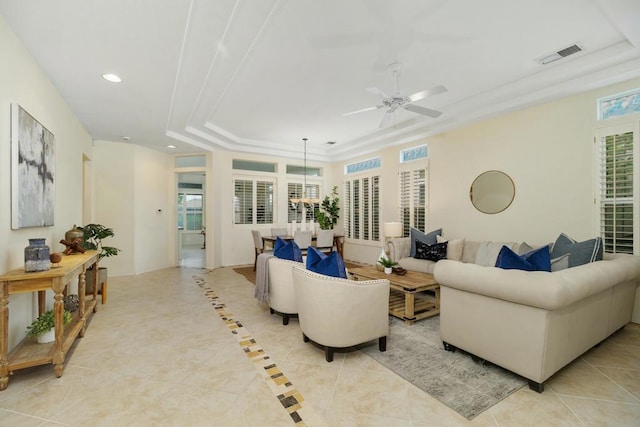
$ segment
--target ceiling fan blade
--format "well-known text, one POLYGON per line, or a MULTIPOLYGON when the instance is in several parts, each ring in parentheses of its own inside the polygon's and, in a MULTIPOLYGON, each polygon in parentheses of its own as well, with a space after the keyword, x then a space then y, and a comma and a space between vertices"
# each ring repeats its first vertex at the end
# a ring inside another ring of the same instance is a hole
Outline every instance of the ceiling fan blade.
POLYGON ((394 110, 390 109, 389 110, 385 112, 379 125, 379 128, 383 128, 388 126, 390 124, 394 117, 394 110))
POLYGON ((364 112, 379 109, 385 107, 382 105, 377 105, 379 106, 375 106, 364 108, 359 110, 348 112, 341 115, 343 116, 347 116, 364 112))
POLYGON ((408 97, 411 102, 415 102, 419 100, 423 99, 428 96, 431 96, 446 92, 447 92, 447 88, 441 85, 439 85, 432 88, 419 92, 413 94, 408 97))
POLYGON ((370 87, 372 88, 367 88, 366 90, 381 97, 382 99, 389 98, 390 98, 385 92, 380 89, 375 87, 370 87))
POLYGON ((409 111, 415 112, 416 113, 425 115, 430 117, 435 118, 439 117, 442 113, 443 112, 411 104, 405 104, 407 105, 403 105, 403 108, 409 111))

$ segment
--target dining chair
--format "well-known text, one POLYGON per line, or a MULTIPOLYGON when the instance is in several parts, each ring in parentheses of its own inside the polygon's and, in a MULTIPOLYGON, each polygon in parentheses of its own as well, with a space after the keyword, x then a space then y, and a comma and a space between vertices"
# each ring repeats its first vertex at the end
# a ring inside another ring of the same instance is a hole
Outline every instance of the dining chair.
POLYGON ((257 261, 258 257, 260 254, 265 252, 264 247, 264 243, 262 239, 262 236, 259 230, 251 230, 254 243, 255 253, 254 267, 254 271, 256 271, 257 261))
POLYGON ((312 239, 312 231, 302 231, 298 230, 294 235, 294 241, 305 255, 307 248, 311 245, 312 239))
POLYGON ((316 245, 317 249, 324 253, 330 254, 333 250, 334 242, 334 230, 319 230, 317 233, 316 245))
POLYGON ((286 227, 282 227, 280 228, 271 228, 271 236, 284 236, 288 235, 288 230, 286 227))

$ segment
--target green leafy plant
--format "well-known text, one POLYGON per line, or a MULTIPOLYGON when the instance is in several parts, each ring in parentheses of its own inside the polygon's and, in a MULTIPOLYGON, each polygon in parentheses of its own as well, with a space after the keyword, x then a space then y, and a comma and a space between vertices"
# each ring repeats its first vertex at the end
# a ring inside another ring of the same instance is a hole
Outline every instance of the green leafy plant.
POLYGON ((382 266, 386 268, 390 268, 395 266, 399 264, 389 258, 385 257, 381 257, 378 261, 382 266))
POLYGON ((102 240, 115 235, 112 229, 99 224, 89 224, 82 227, 78 227, 78 229, 82 230, 84 234, 84 241, 83 246, 87 249, 99 251, 99 259, 117 255, 121 250, 117 248, 103 245, 102 240))
MULTIPOLYGON (((54 317, 54 310, 48 310, 33 321, 31 325, 27 327, 27 336, 32 337, 36 337, 44 333, 48 332, 55 326, 54 317)), ((72 317, 71 313, 65 310, 63 316, 63 323, 66 325, 71 321, 72 317)))
POLYGON ((339 218, 339 214, 340 208, 339 204, 340 200, 338 197, 337 186, 334 186, 330 195, 325 196, 320 208, 315 208, 315 215, 319 225, 322 230, 327 230, 331 229, 336 225, 339 218))

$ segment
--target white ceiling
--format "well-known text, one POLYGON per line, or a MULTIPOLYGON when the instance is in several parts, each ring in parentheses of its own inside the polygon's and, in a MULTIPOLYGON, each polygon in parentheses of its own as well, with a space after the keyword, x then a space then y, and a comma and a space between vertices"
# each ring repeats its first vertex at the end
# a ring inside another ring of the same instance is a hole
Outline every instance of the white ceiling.
POLYGON ((173 152, 193 152, 218 148, 302 158, 302 137, 308 137, 308 159, 336 161, 447 130, 489 116, 640 76, 640 1, 636 0, 287 0, 64 0, 0 0, 0 13, 30 51, 95 140, 121 141, 126 135, 131 143, 166 151, 169 144, 178 146, 173 152), (405 96, 441 84, 450 91, 416 102, 421 106, 441 110, 445 114, 435 119, 398 109, 393 127, 378 128, 384 109, 343 117, 343 113, 379 104, 379 98, 364 89, 375 86, 392 95, 396 87, 386 67, 395 60, 401 62, 400 88, 405 96), (548 65, 540 65, 535 59, 577 43, 584 51, 548 65), (106 72, 118 73, 124 80, 119 84, 108 83, 99 76, 106 72))

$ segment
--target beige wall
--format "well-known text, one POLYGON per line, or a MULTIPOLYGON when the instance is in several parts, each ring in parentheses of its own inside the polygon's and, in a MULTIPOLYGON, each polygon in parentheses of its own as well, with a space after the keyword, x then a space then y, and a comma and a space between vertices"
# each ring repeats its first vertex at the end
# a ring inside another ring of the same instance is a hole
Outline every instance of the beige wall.
MULTIPOLYGON (((381 183, 381 222, 398 219, 397 179, 399 150, 427 142, 429 150, 429 229, 443 227, 445 236, 452 238, 462 237, 480 240, 504 240, 527 241, 532 244, 554 241, 560 232, 565 232, 579 240, 590 238, 597 233, 597 219, 594 204, 594 130, 598 125, 596 118, 596 104, 598 98, 618 92, 640 87, 640 78, 630 81, 504 115, 467 126, 457 130, 332 165, 333 175, 331 181, 342 189, 344 164, 378 155, 382 156, 381 183), (485 170, 499 169, 509 174, 515 183, 516 195, 513 204, 504 212, 493 215, 483 214, 475 209, 469 199, 469 188, 476 176, 485 170)), ((345 258, 370 263, 377 259, 379 247, 346 243, 345 258)))
POLYGON ((118 256, 103 259, 101 265, 108 267, 110 276, 137 274, 175 265, 174 260, 175 218, 173 204, 175 192, 173 186, 173 157, 166 154, 131 144, 105 141, 95 141, 93 162, 94 178, 94 221, 114 229, 115 236, 106 243, 123 250, 118 256))
MULTIPOLYGON (((65 249, 58 242, 73 225, 82 223, 83 187, 83 154, 91 154, 91 137, 71 111, 68 106, 0 15, 0 102, 0 171, 2 175, 0 181, 0 271, 5 272, 14 268, 21 268, 24 263, 24 247, 28 245, 28 238, 44 237, 52 252, 65 249), (55 135, 55 207, 54 226, 27 228, 11 230, 10 205, 11 201, 10 180, 10 103, 17 103, 55 135)), ((18 294, 10 297, 9 345, 11 349, 24 336, 25 330, 38 311, 31 294, 18 294)))

